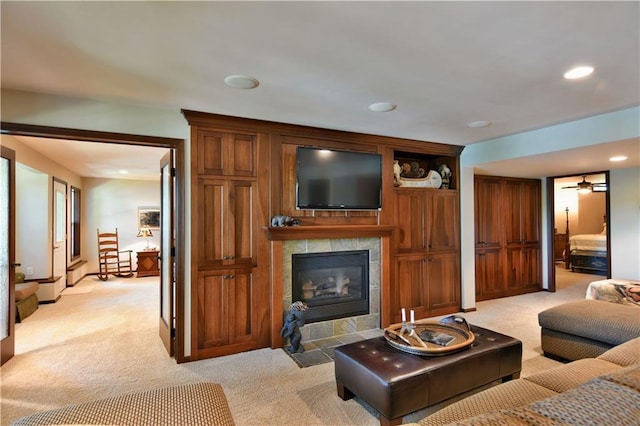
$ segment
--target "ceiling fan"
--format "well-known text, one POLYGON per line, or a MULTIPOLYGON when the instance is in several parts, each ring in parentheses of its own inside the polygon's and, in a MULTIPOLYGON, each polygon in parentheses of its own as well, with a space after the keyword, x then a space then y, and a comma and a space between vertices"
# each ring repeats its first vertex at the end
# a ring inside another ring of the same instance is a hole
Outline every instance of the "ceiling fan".
POLYGON ((586 180, 586 175, 582 175, 582 181, 577 183, 575 186, 568 186, 562 187, 562 189, 577 188, 578 192, 582 193, 595 192, 603 192, 607 190, 607 183, 592 183, 586 180))

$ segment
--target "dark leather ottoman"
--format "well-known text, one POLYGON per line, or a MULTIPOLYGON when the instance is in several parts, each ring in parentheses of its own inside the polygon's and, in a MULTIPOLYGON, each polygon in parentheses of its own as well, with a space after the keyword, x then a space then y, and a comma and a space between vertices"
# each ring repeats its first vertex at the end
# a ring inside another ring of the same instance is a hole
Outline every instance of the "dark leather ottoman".
POLYGON ((500 379, 504 382, 519 377, 521 369, 522 344, 519 340, 479 327, 471 326, 476 338, 471 347, 453 354, 435 357, 425 357, 406 353, 390 346, 383 336, 341 346, 335 348, 335 372, 338 394, 344 401, 356 395, 380 412, 380 425, 399 425, 402 421, 402 416, 445 400, 465 392, 500 379))

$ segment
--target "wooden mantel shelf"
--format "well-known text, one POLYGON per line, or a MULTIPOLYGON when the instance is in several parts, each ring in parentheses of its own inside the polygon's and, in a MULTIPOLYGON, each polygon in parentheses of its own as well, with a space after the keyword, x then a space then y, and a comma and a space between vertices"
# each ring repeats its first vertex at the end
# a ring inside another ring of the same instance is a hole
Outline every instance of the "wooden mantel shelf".
POLYGON ((300 226, 278 227, 263 227, 267 234, 267 238, 272 241, 287 240, 321 239, 344 238, 368 238, 390 236, 396 227, 389 225, 319 225, 315 226, 300 226))

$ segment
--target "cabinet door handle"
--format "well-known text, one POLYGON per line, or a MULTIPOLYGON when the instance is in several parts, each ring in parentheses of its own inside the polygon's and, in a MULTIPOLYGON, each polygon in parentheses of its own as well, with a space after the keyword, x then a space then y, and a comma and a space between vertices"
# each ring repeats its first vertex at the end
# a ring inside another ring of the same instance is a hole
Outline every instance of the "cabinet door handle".
POLYGON ((235 275, 225 275, 224 274, 223 279, 231 279, 235 278, 235 275))
POLYGON ((230 260, 234 259, 234 256, 223 256, 223 258, 221 259, 226 260, 230 260))

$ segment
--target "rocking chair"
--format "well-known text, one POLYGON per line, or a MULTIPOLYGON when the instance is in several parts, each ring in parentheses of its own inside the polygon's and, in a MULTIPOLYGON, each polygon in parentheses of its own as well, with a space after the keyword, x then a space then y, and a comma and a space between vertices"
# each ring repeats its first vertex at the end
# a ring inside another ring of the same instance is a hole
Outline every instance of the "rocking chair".
POLYGON ((118 243, 118 231, 116 227, 115 233, 100 233, 99 228, 97 232, 98 240, 99 272, 97 277, 104 282, 108 279, 109 274, 119 277, 125 278, 133 276, 131 250, 126 250, 120 251, 118 243))

